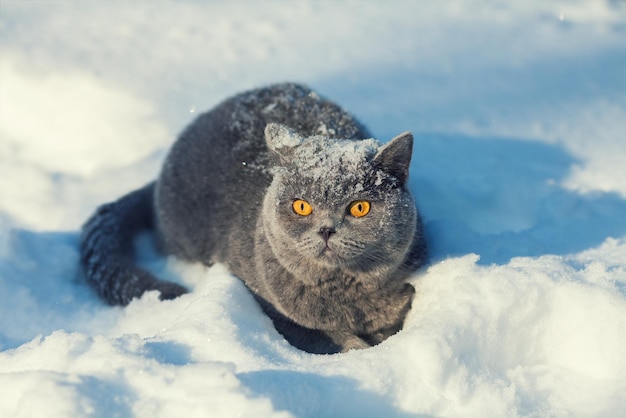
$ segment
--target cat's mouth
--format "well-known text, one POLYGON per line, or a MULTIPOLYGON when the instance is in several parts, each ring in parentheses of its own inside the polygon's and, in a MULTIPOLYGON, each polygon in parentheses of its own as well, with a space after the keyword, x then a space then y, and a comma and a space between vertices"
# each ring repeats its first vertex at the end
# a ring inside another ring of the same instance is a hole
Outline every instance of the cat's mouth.
POLYGON ((322 255, 335 254, 335 250, 331 248, 327 243, 324 248, 323 248, 321 253, 322 255))
POLYGON ((319 259, 328 264, 335 265, 341 264, 341 259, 333 247, 327 243, 321 250, 319 254, 319 259))

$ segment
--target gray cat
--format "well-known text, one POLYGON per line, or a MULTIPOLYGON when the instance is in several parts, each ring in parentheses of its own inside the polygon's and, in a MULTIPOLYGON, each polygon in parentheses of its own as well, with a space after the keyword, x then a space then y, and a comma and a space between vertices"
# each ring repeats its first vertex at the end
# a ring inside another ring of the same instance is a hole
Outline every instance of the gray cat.
POLYGON ((415 290, 405 279, 426 261, 426 249, 420 218, 406 185, 413 141, 411 134, 403 133, 382 147, 354 117, 302 85, 282 84, 238 94, 197 118, 180 136, 167 158, 157 181, 100 208, 84 226, 81 241, 81 261, 87 280, 108 303, 125 305, 148 290, 159 290, 161 299, 172 299, 188 291, 180 285, 160 280, 133 264, 132 240, 143 229, 156 229, 159 244, 169 254, 206 264, 223 263, 244 282, 282 335, 294 346, 312 353, 332 353, 375 345, 401 329, 415 290))

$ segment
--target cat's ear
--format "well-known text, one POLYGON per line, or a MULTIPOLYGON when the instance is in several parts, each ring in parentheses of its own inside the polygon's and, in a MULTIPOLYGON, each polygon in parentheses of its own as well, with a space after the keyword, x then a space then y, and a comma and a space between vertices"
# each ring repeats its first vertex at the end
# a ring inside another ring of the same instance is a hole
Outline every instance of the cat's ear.
POLYGON ((405 132, 393 138, 389 143, 382 146, 374 158, 373 163, 381 169, 395 177, 404 185, 408 178, 409 167, 412 155, 413 141, 413 135, 409 132, 405 132))
POLYGON ((269 150, 279 155, 284 158, 288 156, 294 148, 303 142, 303 138, 297 133, 282 124, 274 123, 268 123, 264 132, 267 145, 269 150))

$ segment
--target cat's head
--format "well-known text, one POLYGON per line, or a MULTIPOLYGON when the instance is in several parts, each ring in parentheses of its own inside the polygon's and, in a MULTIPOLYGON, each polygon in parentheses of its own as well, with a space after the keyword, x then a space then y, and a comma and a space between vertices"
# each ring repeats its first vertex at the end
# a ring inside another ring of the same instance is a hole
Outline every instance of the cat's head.
POLYGON ((323 136, 304 137, 282 125, 269 124, 265 131, 267 146, 277 159, 273 180, 266 194, 263 211, 263 225, 274 254, 285 268, 305 281, 324 279, 316 276, 321 271, 342 270, 366 279, 385 276, 389 271, 396 269, 406 256, 416 228, 417 214, 414 202, 406 186, 413 140, 410 133, 401 134, 382 146, 375 139, 359 140, 338 140, 323 136))

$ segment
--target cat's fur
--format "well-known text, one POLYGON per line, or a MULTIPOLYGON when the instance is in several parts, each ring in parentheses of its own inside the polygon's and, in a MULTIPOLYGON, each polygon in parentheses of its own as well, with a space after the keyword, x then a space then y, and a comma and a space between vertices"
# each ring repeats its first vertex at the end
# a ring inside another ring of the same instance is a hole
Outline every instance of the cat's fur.
POLYGON ((81 260, 88 280, 110 304, 126 304, 148 290, 159 290, 163 299, 170 299, 187 292, 182 286, 157 279, 132 262, 132 239, 141 229, 154 228, 165 251, 185 259, 209 264, 223 263, 247 285, 277 328, 292 345, 313 353, 331 353, 375 345, 401 329, 415 290, 404 280, 425 261, 426 249, 419 215, 406 185, 412 149, 412 136, 406 132, 382 147, 356 119, 336 105, 302 85, 282 84, 238 94, 202 115, 185 130, 171 149, 158 180, 109 204, 102 206, 84 227, 81 244, 81 260), (349 214, 349 203, 362 198, 372 203, 370 213, 359 219, 349 214), (294 199, 304 199, 314 208, 310 216, 298 216, 291 207, 294 199))

